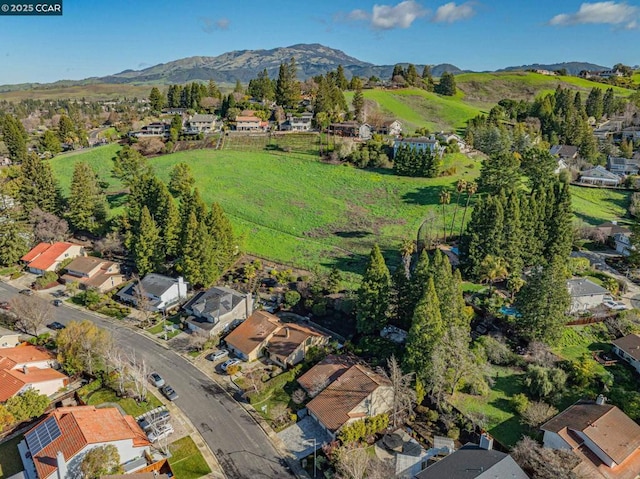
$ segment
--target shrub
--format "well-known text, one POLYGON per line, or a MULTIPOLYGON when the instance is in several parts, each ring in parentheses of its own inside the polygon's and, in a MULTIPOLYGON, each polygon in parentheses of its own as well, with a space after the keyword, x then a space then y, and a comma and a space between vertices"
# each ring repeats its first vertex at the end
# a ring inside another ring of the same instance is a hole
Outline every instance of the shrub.
POLYGON ((454 440, 458 440, 460 435, 460 429, 456 426, 454 426, 447 431, 447 437, 454 440))
POLYGON ((488 360, 491 363, 497 365, 507 365, 512 363, 514 359, 514 354, 505 343, 490 336, 483 335, 479 338, 478 343, 483 346, 488 360))
POLYGON ((346 444, 359 441, 369 436, 373 435, 386 428, 389 424, 389 418, 387 414, 382 414, 356 421, 343 427, 338 434, 339 439, 346 444))
POLYGON ((536 429, 552 417, 556 415, 558 411, 555 407, 543 402, 530 402, 522 414, 522 422, 534 429, 536 429))
POLYGON ((229 376, 231 376, 236 374, 241 371, 241 366, 238 364, 229 365, 226 371, 229 376))
POLYGON ((287 308, 291 308, 297 305, 301 299, 301 295, 297 291, 289 290, 291 291, 287 291, 284 295, 284 301, 285 305, 287 308))
POLYGON ((567 374, 563 370, 556 368, 547 368, 540 366, 530 365, 525 375, 525 384, 536 397, 540 398, 544 398, 560 393, 564 390, 567 378, 567 374))
POLYGON ((37 288, 41 289, 46 287, 53 283, 57 282, 59 276, 55 272, 51 271, 46 271, 43 275, 39 277, 35 280, 35 284, 37 288))
POLYGON ((529 405, 529 400, 526 395, 522 393, 518 393, 512 397, 510 401, 511 405, 516 412, 521 415, 523 414, 529 405))

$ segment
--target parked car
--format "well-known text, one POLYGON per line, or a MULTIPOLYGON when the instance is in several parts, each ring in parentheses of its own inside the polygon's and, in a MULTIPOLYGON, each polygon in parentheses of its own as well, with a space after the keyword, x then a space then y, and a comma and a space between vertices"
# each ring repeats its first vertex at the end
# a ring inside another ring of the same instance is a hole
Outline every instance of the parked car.
POLYGON ((62 306, 63 302, 61 299, 56 299, 54 300, 53 301, 53 305, 57 307, 62 306))
POLYGON ((11 306, 9 302, 7 301, 3 301, 1 302, 0 303, 0 309, 6 310, 10 310, 11 308, 11 306))
POLYGON ((24 295, 29 296, 33 295, 33 291, 30 289, 23 289, 19 291, 19 293, 24 295))
POLYGON ((629 308, 622 302, 616 301, 611 301, 607 300, 602 303, 608 308, 614 310, 625 310, 629 308))
POLYGON ((166 437, 170 434, 174 432, 173 426, 169 423, 167 423, 154 430, 149 432, 147 436, 150 442, 154 442, 158 440, 166 437))
POLYGON ((65 324, 64 326, 62 323, 55 321, 57 322, 53 322, 46 326, 49 328, 55 330, 61 330, 65 328, 65 324))
POLYGON ((229 359, 223 363, 222 363, 221 367, 224 372, 226 372, 229 367, 233 365, 239 364, 241 362, 239 359, 231 358, 233 359, 229 359))
POLYGON ((59 290, 52 293, 51 293, 53 297, 58 298, 63 298, 68 297, 67 293, 61 290, 59 290))
POLYGON ((153 372, 149 375, 149 379, 152 384, 156 387, 161 387, 165 385, 165 381, 158 373, 154 372, 153 372))
POLYGON ((159 412, 147 415, 141 420, 139 422, 140 427, 146 432, 159 428, 165 425, 170 419, 170 414, 168 410, 164 410, 159 412))
POLYGON ((173 401, 177 399, 178 395, 174 389, 170 386, 169 385, 165 385, 160 389, 162 393, 168 400, 173 401))
POLYGON ((228 356, 229 355, 229 351, 225 349, 220 349, 216 351, 207 355, 206 359, 210 361, 216 361, 228 356))

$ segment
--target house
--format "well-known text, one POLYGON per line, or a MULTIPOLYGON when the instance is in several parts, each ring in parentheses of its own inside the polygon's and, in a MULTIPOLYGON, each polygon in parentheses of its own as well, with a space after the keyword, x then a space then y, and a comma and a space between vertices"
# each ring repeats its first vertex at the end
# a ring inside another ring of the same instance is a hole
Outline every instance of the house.
POLYGON ((412 479, 426 466, 429 455, 425 449, 403 428, 398 428, 397 430, 385 434, 381 439, 376 442, 376 453, 381 452, 384 454, 387 463, 395 469, 395 479, 412 479))
POLYGON ((571 279, 566 282, 571 301, 569 313, 572 314, 598 307, 603 303, 604 297, 610 294, 608 290, 585 278, 571 279))
POLYGON ((636 126, 630 126, 632 127, 623 128, 622 133, 622 139, 625 140, 635 141, 634 142, 640 141, 640 127, 636 126))
POLYGON ((187 110, 186 108, 179 108, 169 107, 171 108, 166 108, 162 109, 162 114, 169 115, 181 115, 181 116, 186 114, 187 110))
POLYGON ((601 394, 596 401, 580 400, 541 426, 544 435, 543 440, 544 447, 555 449, 572 451, 581 461, 573 471, 580 477, 615 479, 635 479, 640 471, 640 426, 615 406, 607 404, 601 394))
POLYGON ((404 138, 396 139, 393 146, 394 158, 399 148, 404 147, 421 152, 428 150, 441 156, 444 152, 444 148, 440 146, 435 138, 420 137, 416 138, 404 138))
POLYGON ((636 334, 631 334, 612 341, 613 352, 628 363, 640 374, 640 336, 636 334))
POLYGON ((510 455, 493 449, 493 439, 483 433, 479 445, 468 443, 456 451, 431 465, 416 475, 415 479, 492 479, 496 478, 505 479, 529 479, 526 474, 510 455))
POLYGON ((143 126, 139 131, 130 133, 130 135, 138 138, 143 137, 158 137, 169 138, 170 134, 170 124, 162 122, 154 122, 150 124, 143 126))
POLYGON ((10 398, 29 389, 35 389, 41 394, 49 396, 54 394, 68 384, 68 377, 54 368, 58 365, 54 355, 50 352, 32 345, 26 345, 0 349, 0 402, 4 402, 10 398))
POLYGON ((184 305, 183 310, 189 315, 185 321, 188 328, 193 331, 205 331, 212 335, 228 330, 251 315, 253 308, 253 299, 251 293, 243 294, 225 287, 217 286, 204 291, 199 292, 184 305))
POLYGON ((310 369, 296 380, 310 397, 314 397, 330 384, 336 380, 358 362, 357 358, 347 355, 335 355, 331 354, 310 369))
POLYGON ((308 414, 315 419, 323 429, 334 438, 342 427, 357 420, 389 412, 392 407, 393 389, 389 380, 366 367, 361 365, 353 365, 312 399, 307 405, 308 414))
POLYGON ((543 75, 548 76, 556 76, 556 72, 544 69, 537 69, 533 72, 543 75))
POLYGON ((231 332, 225 339, 228 349, 245 361, 252 361, 264 356, 279 365, 286 368, 293 366, 303 361, 309 348, 325 344, 329 341, 329 337, 316 329, 296 323, 284 323, 277 317, 265 311, 255 311, 252 315, 231 332))
POLYGON ((127 286, 117 293, 117 297, 123 302, 133 304, 137 306, 139 296, 143 293, 148 300, 147 308, 152 311, 164 311, 178 304, 187 298, 187 284, 182 277, 173 278, 154 273, 148 273, 141 281, 132 283, 127 286))
POLYGON ((329 125, 327 132, 336 136, 353 138, 357 138, 363 140, 369 140, 372 136, 372 127, 366 123, 362 124, 356 121, 348 121, 344 122, 333 123, 329 125))
POLYGON ((607 162, 607 169, 611 172, 620 176, 633 175, 637 175, 640 167, 640 161, 636 159, 632 158, 628 158, 618 157, 609 156, 607 162))
POLYGON ((287 119, 280 127, 281 130, 286 131, 298 131, 296 132, 305 131, 310 131, 312 127, 313 114, 309 112, 306 112, 299 115, 288 114, 287 119))
POLYGON ((453 133, 449 133, 441 132, 436 135, 436 139, 442 144, 446 144, 455 143, 457 144, 461 151, 468 151, 468 146, 464 140, 460 135, 453 133))
POLYGON ((383 135, 387 135, 396 137, 401 135, 402 131, 402 124, 397 120, 386 120, 379 126, 375 126, 375 133, 383 135))
POLYGON ((46 271, 55 271, 62 261, 85 255, 83 246, 77 244, 66 242, 47 243, 43 242, 37 245, 21 258, 26 264, 30 272, 36 274, 42 274, 46 271))
POLYGON ((118 286, 124 282, 124 277, 120 272, 120 265, 114 262, 91 256, 76 258, 65 267, 66 273, 60 278, 64 282, 77 282, 81 289, 96 289, 102 293, 110 290, 118 286))
POLYGON ((629 256, 632 247, 630 238, 632 233, 630 229, 626 227, 618 225, 616 221, 602 223, 595 228, 603 233, 616 249, 616 251, 624 256, 629 256))
POLYGON ((188 120, 187 125, 188 129, 200 133, 205 133, 213 131, 216 129, 216 125, 217 119, 216 115, 210 114, 195 114, 188 120))
POLYGON ((596 167, 586 170, 580 172, 580 183, 601 186, 618 186, 621 181, 621 177, 607 170, 598 164, 596 167))
POLYGON ((111 444, 117 448, 123 468, 126 472, 134 472, 147 466, 147 458, 151 445, 145 434, 132 416, 124 415, 116 407, 98 408, 91 406, 59 408, 50 413, 47 417, 26 433, 24 438, 18 446, 27 479, 68 478, 81 477, 80 466, 85 455, 93 448, 111 444))
POLYGON ((575 160, 579 158, 578 150, 578 146, 566 145, 552 145, 549 151, 551 155, 563 160, 575 160))
POLYGON ((265 123, 259 118, 253 115, 247 116, 236 116, 236 131, 262 131, 265 127, 265 123))
POLYGON ((15 332, 7 329, 1 326, 0 327, 0 348, 12 348, 17 346, 21 343, 20 339, 20 333, 15 332))

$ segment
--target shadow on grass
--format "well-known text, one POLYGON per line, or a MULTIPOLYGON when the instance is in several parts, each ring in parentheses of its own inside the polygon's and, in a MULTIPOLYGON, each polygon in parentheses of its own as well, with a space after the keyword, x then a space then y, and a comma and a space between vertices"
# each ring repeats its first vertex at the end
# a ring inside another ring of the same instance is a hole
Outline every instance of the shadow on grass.
POLYGON ((522 437, 526 432, 526 427, 521 424, 518 417, 515 416, 507 420, 490 429, 489 428, 489 433, 497 439, 503 446, 511 447, 515 445, 522 437))
MULTIPOLYGON (((592 226, 596 226, 602 223, 602 219, 582 213, 574 211, 574 215, 582 221, 587 224, 592 226)), ((611 215, 614 216, 616 215, 611 215)))
MULTIPOLYGON (((363 274, 369 259, 370 254, 353 253, 348 255, 338 257, 326 258, 321 264, 330 269, 335 267, 342 272, 349 273, 363 274)), ((398 249, 385 248, 381 248, 382 254, 389 269, 392 275, 401 261, 399 249, 401 245, 398 243, 398 249)))
POLYGON ((121 192, 121 193, 112 194, 107 196, 107 201, 109 205, 110 209, 115 209, 121 207, 125 205, 128 197, 128 193, 121 192))

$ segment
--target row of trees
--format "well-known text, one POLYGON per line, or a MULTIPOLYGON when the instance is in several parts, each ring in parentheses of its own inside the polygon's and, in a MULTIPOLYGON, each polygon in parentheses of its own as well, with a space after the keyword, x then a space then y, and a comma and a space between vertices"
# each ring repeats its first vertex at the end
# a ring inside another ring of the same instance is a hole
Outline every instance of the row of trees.
POLYGON ((399 175, 406 176, 414 176, 432 178, 439 176, 441 172, 443 163, 442 158, 439 152, 435 152, 429 148, 420 149, 411 147, 408 145, 402 145, 395 151, 393 163, 394 172, 399 175))

